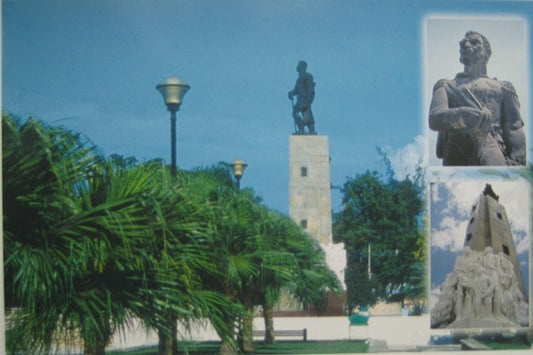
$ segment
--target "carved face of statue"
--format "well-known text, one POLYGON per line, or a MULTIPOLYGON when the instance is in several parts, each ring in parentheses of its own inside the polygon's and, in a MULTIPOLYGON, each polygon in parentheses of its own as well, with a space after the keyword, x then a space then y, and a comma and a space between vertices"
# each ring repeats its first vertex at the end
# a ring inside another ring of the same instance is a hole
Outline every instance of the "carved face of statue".
POLYGON ((487 51, 484 42, 483 38, 478 34, 474 33, 469 33, 461 40, 460 45, 460 62, 466 65, 486 64, 490 55, 487 51))

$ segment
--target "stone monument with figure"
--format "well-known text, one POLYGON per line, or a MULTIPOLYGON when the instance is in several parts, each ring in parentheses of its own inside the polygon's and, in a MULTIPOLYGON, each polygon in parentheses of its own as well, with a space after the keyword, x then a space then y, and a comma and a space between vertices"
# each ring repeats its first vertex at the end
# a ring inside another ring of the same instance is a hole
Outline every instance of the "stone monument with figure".
POLYGON ((315 96, 315 84, 313 80, 313 76, 307 72, 307 63, 302 60, 297 63, 297 67, 298 77, 293 90, 289 91, 288 96, 292 103, 292 113, 296 130, 295 134, 299 135, 308 134, 314 135, 316 134, 314 117, 311 109, 311 105, 315 96), (295 104, 293 100, 295 95, 297 98, 295 104), (307 127, 307 133, 305 131, 305 127, 307 127))
MULTIPOLYGON (((341 281, 346 262, 339 255, 344 255, 343 245, 333 243, 332 232, 331 184, 330 173, 329 136, 319 136, 315 130, 315 122, 311 108, 315 95, 315 83, 311 74, 307 72, 307 63, 303 60, 298 62, 297 67, 298 76, 293 90, 289 91, 288 96, 292 103, 292 115, 294 120, 295 132, 289 136, 289 215, 310 236, 318 242, 324 251, 329 268, 334 271, 341 281)), ((282 307, 279 309, 294 310, 294 305, 290 305, 286 308, 282 307)), ((340 309, 343 315, 344 310, 340 309)))
POLYGON ((441 293, 438 301, 431 312, 431 328, 495 328, 528 326, 529 320, 528 296, 526 291, 508 220, 503 206, 498 203, 498 197, 493 191, 491 186, 487 185, 476 204, 473 205, 466 234, 463 254, 457 257, 453 272, 449 273, 440 287, 441 293))
POLYGON ((292 114, 294 119, 295 131, 289 138, 289 212, 292 218, 296 221, 313 237, 321 243, 329 244, 332 239, 331 193, 329 143, 328 136, 317 136, 311 105, 315 97, 315 84, 312 75, 307 72, 307 63, 301 59, 296 66, 298 76, 293 90, 288 92, 288 97, 292 102, 296 95, 296 103, 293 102, 293 109, 292 114))
POLYGON ((460 42, 460 61, 464 66, 464 71, 451 80, 440 80, 435 84, 429 112, 429 127, 438 133, 436 152, 437 157, 443 159, 443 166, 515 166, 526 165, 526 141, 520 111, 520 106, 515 88, 510 82, 487 77, 487 64, 492 52, 490 44, 486 37, 476 31, 468 31, 460 42))

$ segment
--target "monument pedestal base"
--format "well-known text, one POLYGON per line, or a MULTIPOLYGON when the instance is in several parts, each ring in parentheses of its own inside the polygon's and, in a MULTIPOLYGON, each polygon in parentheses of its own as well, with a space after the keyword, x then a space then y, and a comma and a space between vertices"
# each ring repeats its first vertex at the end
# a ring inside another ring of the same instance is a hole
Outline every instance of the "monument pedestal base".
POLYGON ((468 328, 481 328, 479 329, 488 328, 503 328, 516 327, 520 327, 520 325, 505 320, 487 319, 475 319, 471 318, 469 319, 463 319, 457 320, 449 324, 447 328, 455 329, 468 328))

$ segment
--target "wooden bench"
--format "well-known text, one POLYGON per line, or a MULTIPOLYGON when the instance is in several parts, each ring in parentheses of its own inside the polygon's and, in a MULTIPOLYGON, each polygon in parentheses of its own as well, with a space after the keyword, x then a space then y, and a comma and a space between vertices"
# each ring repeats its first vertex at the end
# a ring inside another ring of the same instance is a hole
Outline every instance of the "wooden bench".
POLYGON ((460 339, 462 351, 463 350, 492 350, 489 347, 473 338, 469 338, 467 339, 460 339))
MULTIPOLYGON (((307 330, 305 327, 304 329, 298 330, 274 330, 274 336, 293 337, 302 337, 304 342, 308 341, 307 340, 307 330)), ((254 330, 253 332, 253 336, 256 337, 264 337, 267 331, 263 330, 254 330)))

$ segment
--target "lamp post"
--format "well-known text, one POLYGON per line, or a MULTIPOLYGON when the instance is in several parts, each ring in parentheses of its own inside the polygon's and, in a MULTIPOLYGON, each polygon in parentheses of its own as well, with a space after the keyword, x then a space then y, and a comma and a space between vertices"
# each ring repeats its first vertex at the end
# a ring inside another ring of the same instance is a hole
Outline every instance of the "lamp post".
POLYGON ((156 88, 162 95, 167 109, 171 114, 171 172, 172 176, 177 176, 176 159, 176 113, 179 109, 185 94, 191 87, 176 77, 169 77, 163 82, 157 85, 156 88))
POLYGON ((233 163, 231 164, 230 165, 233 171, 233 174, 237 182, 237 189, 240 190, 240 180, 243 174, 244 170, 247 166, 249 164, 247 164, 243 161, 240 159, 235 159, 233 163))

